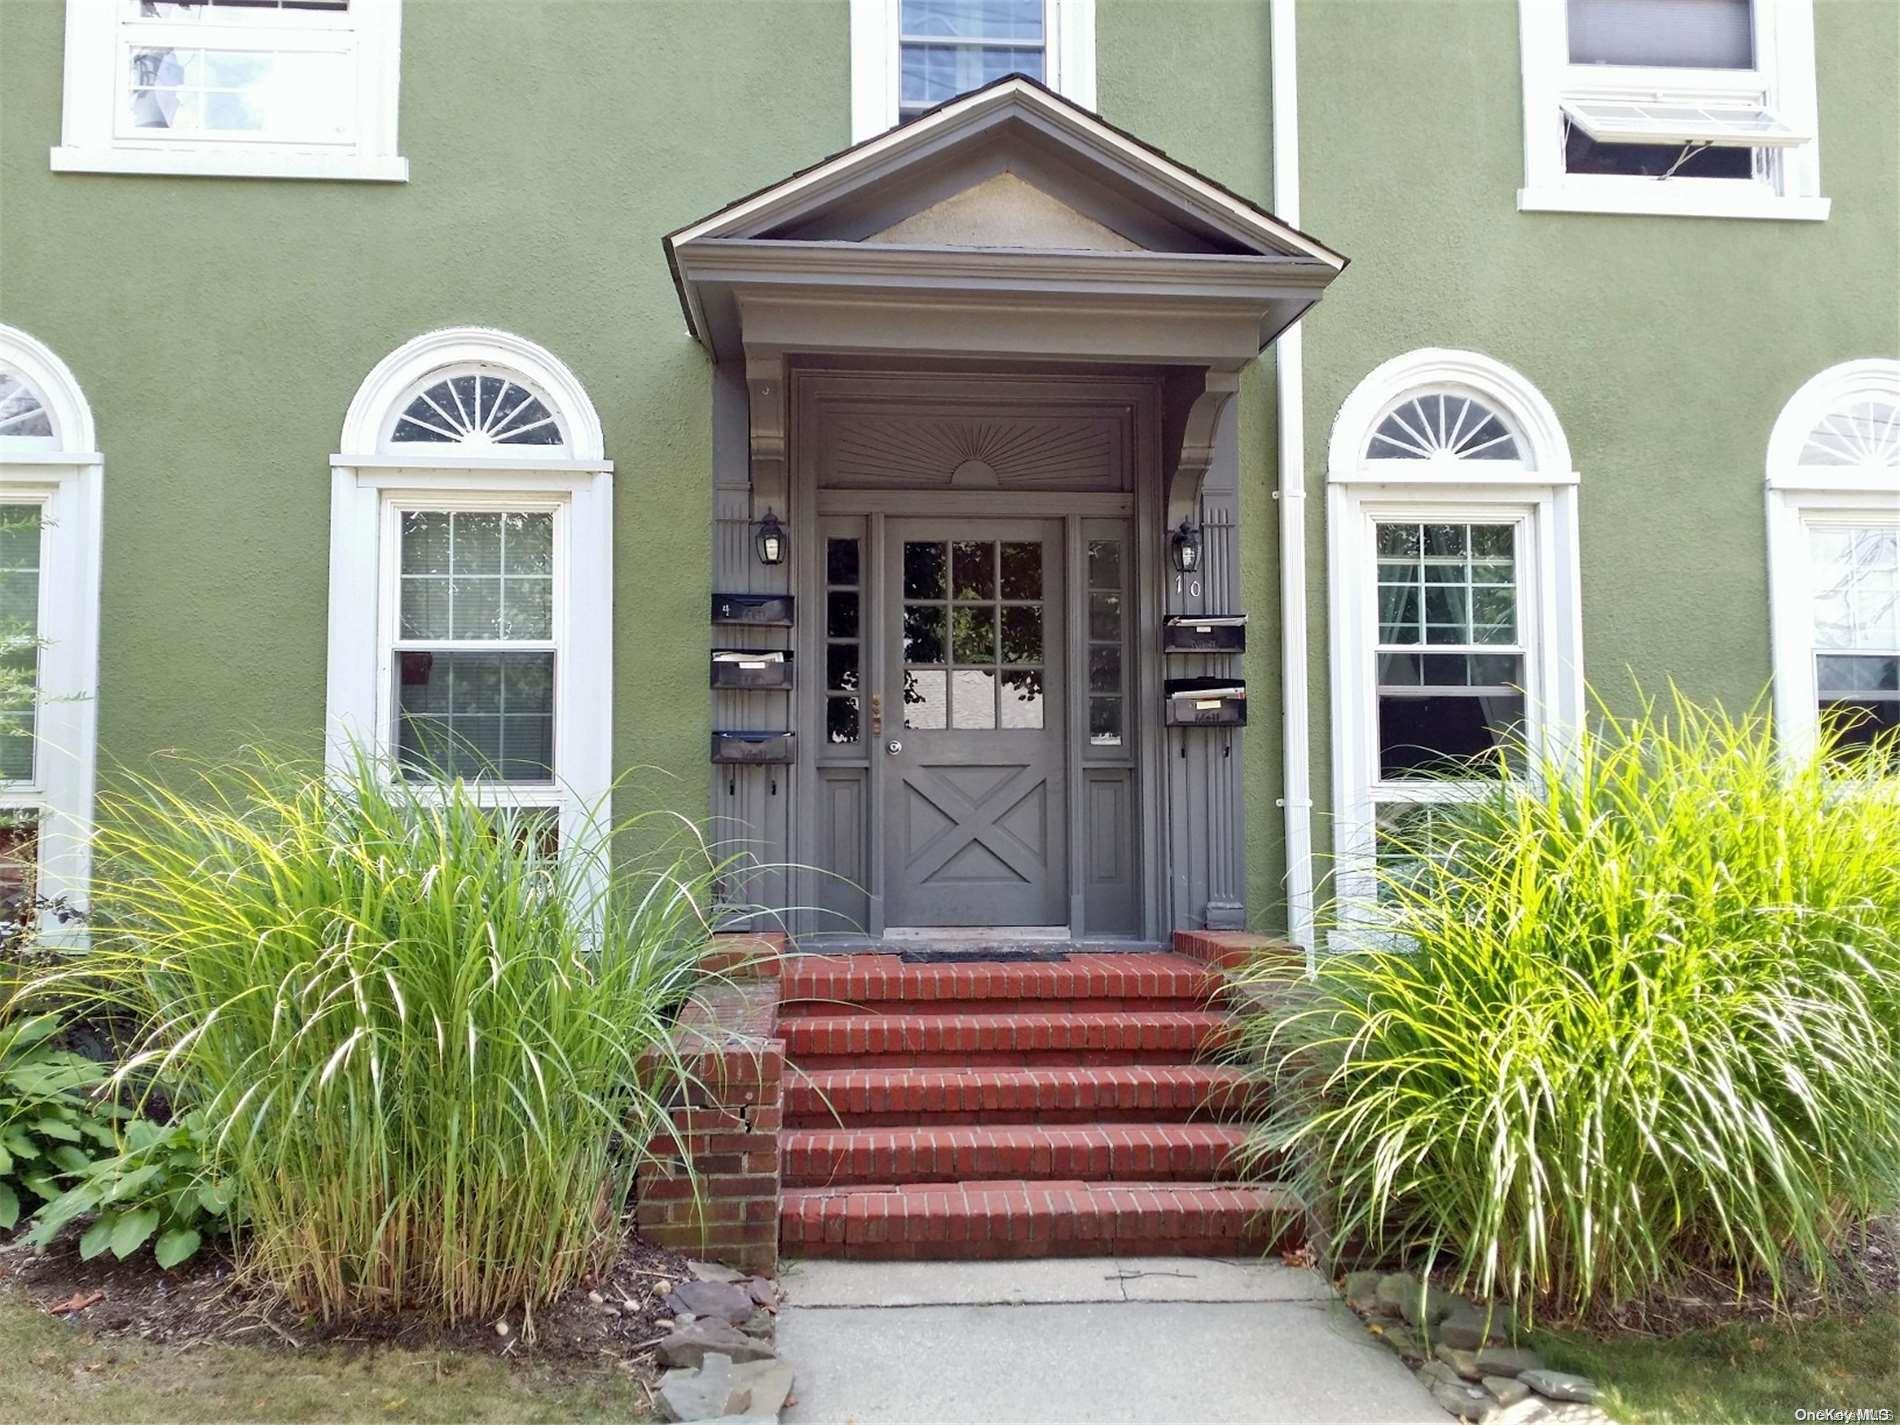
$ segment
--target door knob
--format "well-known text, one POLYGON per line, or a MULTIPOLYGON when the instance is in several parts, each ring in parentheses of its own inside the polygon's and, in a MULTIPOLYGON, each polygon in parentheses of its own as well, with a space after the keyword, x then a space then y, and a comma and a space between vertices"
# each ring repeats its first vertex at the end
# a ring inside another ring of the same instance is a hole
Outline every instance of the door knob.
POLYGON ((886 748, 888 754, 896 755, 902 752, 902 744, 900 740, 893 739, 887 743, 886 748))

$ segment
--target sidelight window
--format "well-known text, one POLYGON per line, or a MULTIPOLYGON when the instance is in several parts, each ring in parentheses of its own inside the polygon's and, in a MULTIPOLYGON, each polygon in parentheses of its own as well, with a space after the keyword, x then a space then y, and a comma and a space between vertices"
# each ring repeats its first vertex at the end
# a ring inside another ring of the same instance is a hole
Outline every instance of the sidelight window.
POLYGON ((903 548, 902 637, 904 726, 920 730, 1027 730, 1044 726, 1045 614, 1041 542, 961 541, 906 541, 903 548))
POLYGON ((1125 741, 1126 683, 1125 653, 1127 624, 1123 542, 1118 539, 1089 540, 1087 558, 1088 735, 1091 746, 1118 747, 1125 741))
POLYGON ((88 0, 67 7, 64 143, 52 153, 55 169, 238 176, 403 179, 407 168, 395 151, 401 0, 88 0))
POLYGON ((833 745, 857 744, 862 736, 864 592, 860 540, 854 537, 834 537, 826 540, 826 704, 826 740, 833 745))

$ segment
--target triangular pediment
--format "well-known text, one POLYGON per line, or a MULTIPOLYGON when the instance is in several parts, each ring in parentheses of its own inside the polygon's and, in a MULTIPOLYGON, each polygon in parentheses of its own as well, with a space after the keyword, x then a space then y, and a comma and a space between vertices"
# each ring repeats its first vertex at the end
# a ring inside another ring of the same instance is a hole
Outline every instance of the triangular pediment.
POLYGON ((1140 251, 1142 245, 1006 169, 965 188, 864 238, 865 242, 917 246, 993 247, 1087 251, 1140 251))
POLYGON ((1026 77, 1009 76, 839 153, 669 236, 668 251, 704 239, 857 242, 918 246, 1251 255, 1316 259, 1338 268, 1345 259, 1256 205, 1026 77))

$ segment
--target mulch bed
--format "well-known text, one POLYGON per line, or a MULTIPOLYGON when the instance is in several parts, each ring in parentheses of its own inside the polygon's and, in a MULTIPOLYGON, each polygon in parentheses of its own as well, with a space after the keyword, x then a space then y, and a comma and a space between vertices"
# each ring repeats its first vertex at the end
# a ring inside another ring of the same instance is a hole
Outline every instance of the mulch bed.
POLYGON ((419 1313, 362 1316, 330 1324, 296 1311, 277 1293, 238 1274, 230 1257, 208 1244, 194 1259, 169 1272, 158 1267, 148 1251, 122 1263, 107 1253, 87 1263, 79 1257, 77 1230, 60 1237, 40 1256, 18 1242, 0 1245, 0 1286, 13 1285, 45 1312, 64 1317, 102 1337, 130 1337, 180 1348, 210 1341, 290 1349, 382 1345, 471 1352, 557 1364, 618 1365, 646 1378, 655 1374, 653 1348, 665 1333, 665 1295, 689 1275, 686 1258, 628 1236, 618 1257, 602 1275, 525 1318, 519 1310, 508 1315, 504 1335, 493 1320, 449 1325, 419 1313))
POLYGON ((1843 1245, 1840 1273, 1831 1275, 1825 1292, 1804 1274, 1796 1273, 1786 1283, 1781 1301, 1776 1300, 1765 1276, 1745 1281, 1738 1293, 1735 1278, 1702 1274, 1594 1315, 1578 1324, 1599 1333, 1633 1333, 1670 1338, 1684 1332, 1749 1321, 1797 1321, 1894 1300, 1900 1296, 1900 1220, 1876 1221, 1843 1245))

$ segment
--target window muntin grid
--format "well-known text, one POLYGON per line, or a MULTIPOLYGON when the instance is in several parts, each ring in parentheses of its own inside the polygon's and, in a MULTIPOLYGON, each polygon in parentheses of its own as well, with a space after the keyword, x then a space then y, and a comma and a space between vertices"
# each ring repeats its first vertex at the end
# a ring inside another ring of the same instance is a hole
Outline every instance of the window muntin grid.
POLYGON ((1881 743, 1888 744, 1900 760, 1900 524, 1828 525, 1810 527, 1816 688, 1820 723, 1835 733, 1846 751, 1881 743))
POLYGON ((902 572, 902 642, 904 727, 919 730, 1036 730, 1044 723, 1045 606, 1043 600, 1043 545, 1035 541, 951 540, 904 542, 902 572))

